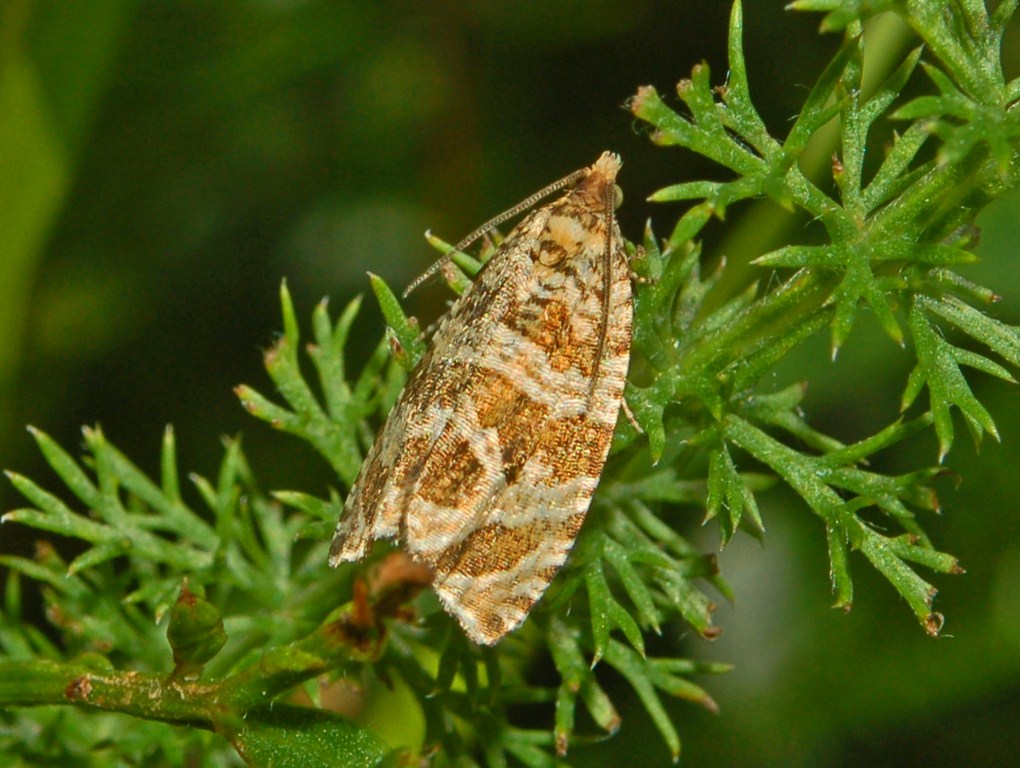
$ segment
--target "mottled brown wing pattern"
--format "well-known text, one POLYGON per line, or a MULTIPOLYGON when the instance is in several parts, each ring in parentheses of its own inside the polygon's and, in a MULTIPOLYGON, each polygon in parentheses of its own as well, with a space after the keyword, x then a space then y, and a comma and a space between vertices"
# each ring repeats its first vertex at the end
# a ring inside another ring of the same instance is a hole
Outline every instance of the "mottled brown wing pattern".
POLYGON ((564 197, 533 212, 509 234, 470 288, 441 320, 428 353, 413 373, 375 443, 348 498, 331 547, 330 565, 363 557, 373 539, 398 537, 411 556, 434 568, 434 586, 445 607, 477 643, 492 644, 521 623, 564 562, 586 514, 606 458, 622 399, 631 343, 632 299, 627 258, 612 213, 618 158, 606 152, 564 197))

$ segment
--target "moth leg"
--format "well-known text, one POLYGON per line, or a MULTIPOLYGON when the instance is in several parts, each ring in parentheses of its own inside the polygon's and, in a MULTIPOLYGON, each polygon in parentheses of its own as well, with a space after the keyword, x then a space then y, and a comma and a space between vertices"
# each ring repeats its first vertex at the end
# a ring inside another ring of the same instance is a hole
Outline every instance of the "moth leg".
POLYGON ((644 434, 644 430, 637 421, 625 397, 621 399, 621 406, 625 416, 629 422, 638 434, 644 434))
POLYGON ((638 273, 630 267, 631 260, 641 260, 646 254, 645 248, 641 245, 636 245, 634 255, 628 258, 628 276, 632 283, 643 285, 653 285, 660 281, 658 277, 642 275, 638 273))

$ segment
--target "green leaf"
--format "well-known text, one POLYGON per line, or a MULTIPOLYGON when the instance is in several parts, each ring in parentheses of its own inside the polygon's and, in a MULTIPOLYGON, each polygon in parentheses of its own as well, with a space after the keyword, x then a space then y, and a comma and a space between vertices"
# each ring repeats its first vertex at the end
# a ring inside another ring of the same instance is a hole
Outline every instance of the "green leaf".
POLYGON ((623 587, 637 611, 638 620, 642 626, 652 628, 658 635, 659 631, 658 615, 654 605, 653 597, 645 581, 631 562, 629 551, 612 539, 607 539, 604 546, 603 555, 618 576, 623 587))
POLYGON ((219 653, 228 639, 223 626, 223 619, 217 608, 200 595, 192 593, 185 582, 171 611, 167 629, 167 639, 173 652, 175 666, 174 675, 186 680, 199 675, 204 665, 219 653))
POLYGON ((388 751, 378 738, 338 715, 320 710, 277 704, 248 711, 245 715, 242 728, 226 733, 231 742, 248 765, 258 768, 333 768, 339 764, 350 768, 375 768, 388 751))
POLYGON ((585 574, 585 583, 589 599, 594 649, 593 667, 602 659, 608 646, 610 634, 614 629, 619 628, 630 643, 643 655, 644 651, 644 641, 639 627, 630 615, 613 596, 607 583, 600 561, 587 567, 585 574))
POLYGON ((834 607, 847 611, 851 610, 853 603, 853 583, 849 572, 846 535, 845 531, 841 526, 834 524, 826 525, 826 535, 830 565, 830 572, 833 590, 836 596, 834 607))
POLYGON ((974 339, 983 343, 1015 366, 1020 367, 1020 328, 1007 325, 988 316, 953 296, 937 297, 922 297, 917 301, 924 309, 949 321, 956 327, 974 339))
POLYGON ((844 30, 849 24, 889 10, 897 5, 901 0, 794 0, 787 5, 790 10, 828 12, 821 24, 822 32, 839 32, 844 30))
POLYGON ((315 343, 309 347, 308 353, 316 368, 322 387, 323 397, 330 417, 337 421, 344 421, 350 418, 353 402, 351 389, 347 381, 344 359, 344 354, 347 340, 361 305, 361 298, 357 297, 350 302, 337 320, 335 326, 331 324, 328 313, 328 302, 324 299, 317 305, 313 313, 312 324, 315 343))
POLYGON ((737 0, 733 4, 730 17, 727 41, 728 45, 729 73, 728 81, 722 97, 729 108, 726 113, 732 126, 763 154, 767 154, 779 144, 770 136, 764 122, 755 109, 750 97, 746 63, 742 46, 744 22, 741 2, 737 0))
POLYGON ((655 690, 655 684, 649 677, 648 672, 642 658, 631 649, 615 641, 611 641, 606 648, 606 661, 625 678, 637 694, 656 728, 665 742, 675 763, 679 758, 681 751, 680 739, 655 690))
POLYGON ((998 433, 991 416, 973 394, 959 366, 963 364, 973 364, 976 356, 953 347, 931 326, 919 301, 911 307, 909 322, 917 353, 918 364, 912 373, 901 404, 904 410, 909 406, 923 384, 928 386, 932 414, 940 445, 939 458, 940 463, 951 448, 954 435, 951 412, 953 406, 960 410, 972 432, 976 443, 985 431, 998 439, 998 433))
POLYGON ((673 202, 691 199, 714 198, 725 185, 718 182, 699 181, 672 185, 659 190, 654 193, 646 199, 650 202, 673 202))
POLYGON ((861 551, 907 601, 927 631, 935 633, 941 621, 930 610, 934 589, 909 567, 904 560, 935 565, 937 569, 952 573, 955 562, 946 556, 909 551, 889 537, 879 534, 855 515, 857 510, 875 503, 875 499, 866 494, 875 494, 883 508, 899 509, 881 497, 900 495, 916 501, 916 484, 932 474, 926 473, 907 478, 903 483, 889 483, 881 478, 824 469, 819 459, 801 454, 766 435, 745 422, 731 416, 726 421, 724 434, 727 438, 776 471, 808 504, 825 522, 837 606, 848 609, 853 599, 853 589, 847 565, 847 544, 861 551), (845 502, 834 486, 851 489, 861 494, 845 502))
POLYGON ((927 628, 930 634, 936 634, 941 625, 941 621, 936 620, 931 611, 931 604, 936 592, 933 586, 919 577, 915 572, 906 565, 886 538, 876 533, 866 526, 860 525, 860 531, 863 535, 858 547, 872 564, 878 569, 906 600, 923 626, 927 628))
POLYGON ((888 151, 879 169, 863 192, 861 202, 866 211, 872 211, 904 191, 926 168, 920 168, 911 172, 910 167, 920 149, 932 135, 931 126, 924 122, 915 122, 902 135, 894 134, 892 147, 888 151))
POLYGON ((740 524, 745 508, 750 512, 753 524, 761 530, 762 526, 757 507, 752 496, 745 486, 743 480, 737 470, 725 445, 721 442, 709 450, 708 483, 708 492, 706 504, 706 521, 715 518, 723 508, 727 513, 720 525, 723 546, 730 540, 740 524))
POLYGON ((437 249, 444 257, 449 255, 449 260, 445 261, 440 268, 444 278, 448 285, 457 295, 461 295, 471 286, 473 278, 480 272, 484 262, 458 250, 452 245, 435 236, 430 232, 426 232, 425 236, 430 245, 437 249))
POLYGON ((400 365, 407 370, 412 370, 425 353, 425 344, 417 321, 405 315, 397 297, 380 277, 370 273, 369 276, 373 290, 392 336, 394 356, 400 365))

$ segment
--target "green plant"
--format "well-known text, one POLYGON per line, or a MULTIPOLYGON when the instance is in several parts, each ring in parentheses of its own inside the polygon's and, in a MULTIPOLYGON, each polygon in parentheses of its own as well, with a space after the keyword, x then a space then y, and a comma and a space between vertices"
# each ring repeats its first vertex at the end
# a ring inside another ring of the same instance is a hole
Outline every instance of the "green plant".
MULTIPOLYGON (((772 138, 751 103, 741 45, 742 7, 733 6, 728 83, 713 93, 706 65, 677 87, 690 116, 679 115, 653 88, 640 88, 630 106, 656 143, 691 148, 731 172, 732 181, 679 183, 655 194, 655 202, 695 200, 663 243, 648 228, 632 265, 647 281, 636 288, 633 380, 626 396, 644 435, 622 419, 595 503, 568 565, 523 629, 492 650, 472 646, 431 600, 418 570, 397 558, 331 571, 325 567, 327 542, 342 508, 341 497, 262 491, 233 441, 214 480, 193 476, 200 506, 184 501, 171 431, 164 436, 160 478, 148 478, 96 430, 86 430, 87 456, 78 462, 40 431, 32 432, 43 454, 87 515, 19 474, 9 476, 32 506, 4 517, 83 542, 83 551, 68 564, 46 545, 33 560, 5 556, 10 573, 0 620, 0 705, 8 708, 0 745, 32 762, 138 760, 218 765, 237 753, 253 765, 373 764, 400 759, 372 732, 324 708, 299 707, 294 699, 322 703, 321 677, 400 681, 423 721, 425 749, 437 764, 548 765, 569 752, 579 708, 605 733, 621 722, 602 675, 611 668, 631 686, 675 758, 681 740, 660 698, 664 693, 714 708, 711 697, 689 678, 726 667, 679 658, 671 641, 648 639, 685 623, 703 637, 714 636, 708 587, 730 596, 712 556, 697 551, 676 530, 694 507, 717 521, 724 545, 741 528, 760 537, 764 527, 755 497, 779 480, 791 487, 824 525, 837 605, 849 609, 854 597, 849 558, 858 551, 899 591, 927 633, 937 634, 943 618, 931 609, 934 588, 917 570, 958 573, 956 559, 934 549, 915 514, 938 509, 932 483, 944 470, 934 465, 892 477, 868 468, 867 459, 933 427, 941 463, 953 445, 955 408, 977 442, 996 427, 961 371, 966 366, 1012 382, 1009 371, 974 347, 1020 367, 1020 333, 978 310, 996 296, 955 271, 970 260, 976 212, 1016 185, 1019 81, 1005 82, 999 63, 999 40, 1016 2, 1001 2, 990 15, 978 0, 949 3, 800 1, 795 8, 828 12, 824 25, 844 31, 844 40, 785 139, 772 138), (827 329, 835 355, 853 330, 859 309, 870 310, 892 343, 912 346, 917 361, 901 397, 904 417, 848 446, 812 427, 801 412, 802 385, 771 392, 761 381, 797 344, 827 329), (739 201, 762 197, 813 223, 803 238, 758 257, 757 266, 791 271, 765 291, 748 281, 732 299, 718 298, 721 269, 703 277, 699 233, 739 201), (862 14, 895 11, 909 22, 933 59, 922 66, 938 92, 891 109, 923 57, 919 47, 871 94, 863 88, 862 14), (811 180, 799 164, 813 138, 837 119, 840 143, 825 183, 811 180), (39 582, 58 641, 21 619, 22 577, 39 582), (878 163, 865 150, 884 117, 904 125, 878 163), (516 714, 532 706, 551 713, 547 727, 522 728, 516 714), (529 665, 548 657, 559 681, 533 681, 529 665), (149 722, 122 728, 125 715, 149 722), (406 621, 411 600, 422 620, 406 621), (927 389, 928 409, 914 404, 927 389)), ((333 322, 323 302, 312 315, 314 383, 301 370, 299 326, 286 287, 282 292, 284 334, 264 360, 285 407, 244 386, 237 391, 249 412, 313 445, 348 488, 377 424, 423 349, 420 330, 380 278, 371 282, 391 332, 356 377, 348 376, 343 352, 360 307, 355 300, 333 322)), ((457 290, 492 252, 489 245, 477 260, 461 255, 449 282, 457 290)))

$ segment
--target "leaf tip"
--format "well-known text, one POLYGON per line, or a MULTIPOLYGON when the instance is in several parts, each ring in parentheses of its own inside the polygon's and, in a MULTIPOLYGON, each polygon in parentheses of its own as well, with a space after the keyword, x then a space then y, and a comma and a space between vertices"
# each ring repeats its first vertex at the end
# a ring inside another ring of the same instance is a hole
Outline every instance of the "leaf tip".
POLYGON ((619 730, 622 724, 622 719, 618 713, 614 712, 608 721, 605 723, 604 728, 607 734, 611 736, 616 734, 619 730))
POLYGON ((702 707, 714 715, 719 715, 719 707, 716 701, 709 695, 706 692, 699 701, 702 707))
POLYGON ((706 627, 699 632, 700 635, 703 639, 711 641, 715 640, 723 634, 723 628, 712 625, 706 627))
POLYGON ((556 756, 559 758, 564 758, 567 756, 569 743, 569 734, 564 730, 556 729, 555 734, 555 744, 556 756))

